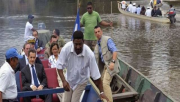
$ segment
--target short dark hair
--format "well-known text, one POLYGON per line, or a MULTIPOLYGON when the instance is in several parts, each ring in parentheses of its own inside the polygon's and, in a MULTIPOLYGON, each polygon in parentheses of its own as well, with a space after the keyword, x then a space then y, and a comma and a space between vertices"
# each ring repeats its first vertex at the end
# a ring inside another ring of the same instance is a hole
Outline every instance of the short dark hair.
POLYGON ((56 46, 57 46, 58 50, 59 48, 59 47, 58 43, 55 43, 55 42, 51 44, 50 49, 50 55, 53 55, 52 50, 53 47, 56 46))
POLYGON ((84 36, 82 32, 80 31, 75 31, 73 34, 73 40, 76 39, 80 39, 84 40, 84 36))
POLYGON ((28 42, 23 45, 23 49, 25 49, 25 46, 28 44, 32 44, 28 42))
POLYGON ((172 3, 171 5, 170 3, 170 7, 173 7, 172 3))
POLYGON ((94 29, 100 28, 101 27, 97 25, 97 26, 94 27, 94 29))
POLYGON ((32 32, 37 32, 37 36, 38 35, 38 31, 36 30, 35 30, 32 32))
POLYGON ((58 38, 54 35, 51 35, 50 41, 52 38, 58 38))
POLYGON ((87 6, 90 5, 92 6, 93 5, 92 2, 88 2, 87 5, 87 6))
POLYGON ((54 29, 55 32, 59 37, 60 33, 59 29, 54 29))
POLYGON ((36 50, 32 48, 30 48, 28 52, 28 57, 30 54, 31 53, 35 53, 36 55, 36 50))

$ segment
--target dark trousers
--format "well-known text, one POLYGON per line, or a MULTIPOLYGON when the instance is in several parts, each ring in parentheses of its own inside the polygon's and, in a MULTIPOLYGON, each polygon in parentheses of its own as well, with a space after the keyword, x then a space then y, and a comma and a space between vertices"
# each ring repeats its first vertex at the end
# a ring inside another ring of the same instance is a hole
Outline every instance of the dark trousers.
POLYGON ((16 99, 3 99, 3 101, 1 102, 18 102, 18 100, 16 99))
MULTIPOLYGON (((52 102, 52 95, 50 94, 46 95, 39 95, 39 98, 43 99, 45 102, 52 102)), ((25 97, 23 98, 23 102, 31 102, 32 97, 33 98, 36 98, 36 96, 31 96, 29 97, 25 97)), ((43 89, 49 89, 45 87, 44 87, 43 89)), ((29 90, 22 90, 25 91, 31 91, 29 90)))

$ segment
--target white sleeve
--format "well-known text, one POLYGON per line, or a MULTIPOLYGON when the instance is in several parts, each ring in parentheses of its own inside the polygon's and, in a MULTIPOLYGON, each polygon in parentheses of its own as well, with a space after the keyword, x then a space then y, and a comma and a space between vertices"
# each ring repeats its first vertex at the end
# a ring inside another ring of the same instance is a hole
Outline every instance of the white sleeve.
POLYGON ((66 51, 67 53, 65 45, 61 50, 60 54, 58 56, 58 61, 57 59, 56 65, 57 69, 64 69, 65 67, 67 55, 66 57, 67 54, 66 51))
POLYGON ((97 65, 96 60, 94 54, 91 54, 92 57, 90 59, 90 64, 89 62, 90 66, 90 76, 95 80, 99 79, 101 77, 98 66, 97 65))
POLYGON ((31 31, 33 27, 33 25, 31 24, 29 24, 28 27, 31 31))
POLYGON ((11 79, 8 79, 9 75, 6 75, 8 74, 3 72, 0 76, 0 84, 1 82, 0 86, 0 90, 3 94, 4 93, 6 89, 9 84, 9 80, 11 79))

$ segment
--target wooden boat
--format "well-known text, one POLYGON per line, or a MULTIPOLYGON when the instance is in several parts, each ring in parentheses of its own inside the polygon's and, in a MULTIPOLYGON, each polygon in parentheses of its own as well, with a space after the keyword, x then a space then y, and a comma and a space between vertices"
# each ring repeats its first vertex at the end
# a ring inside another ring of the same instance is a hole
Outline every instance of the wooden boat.
MULTIPOLYGON (((116 74, 113 80, 115 80, 110 84, 115 84, 115 86, 113 85, 111 86, 112 90, 116 89, 113 87, 119 87, 113 95, 113 98, 114 102, 177 102, 159 88, 154 84, 146 77, 134 68, 128 64, 123 61, 119 59, 118 58, 121 69, 120 73, 116 74)), ((91 80, 90 79, 91 86, 86 87, 84 96, 82 102, 102 102, 99 97, 98 94, 98 90, 91 80)))
POLYGON ((125 11, 121 9, 121 2, 117 1, 118 3, 118 9, 121 13, 125 15, 134 17, 142 19, 154 21, 159 22, 166 23, 170 23, 170 20, 168 18, 164 17, 148 17, 143 15, 139 15, 125 11))

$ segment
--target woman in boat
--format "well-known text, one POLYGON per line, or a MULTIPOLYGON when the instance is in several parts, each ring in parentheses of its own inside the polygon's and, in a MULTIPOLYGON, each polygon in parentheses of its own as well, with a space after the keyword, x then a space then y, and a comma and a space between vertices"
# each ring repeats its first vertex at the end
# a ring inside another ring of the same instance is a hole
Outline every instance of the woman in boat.
POLYGON ((142 6, 140 14, 143 15, 145 15, 146 10, 144 6, 142 6))
POLYGON ((49 58, 49 62, 50 66, 49 64, 50 68, 56 68, 56 64, 58 57, 59 51, 59 47, 57 43, 52 43, 50 47, 50 54, 51 56, 49 58))

